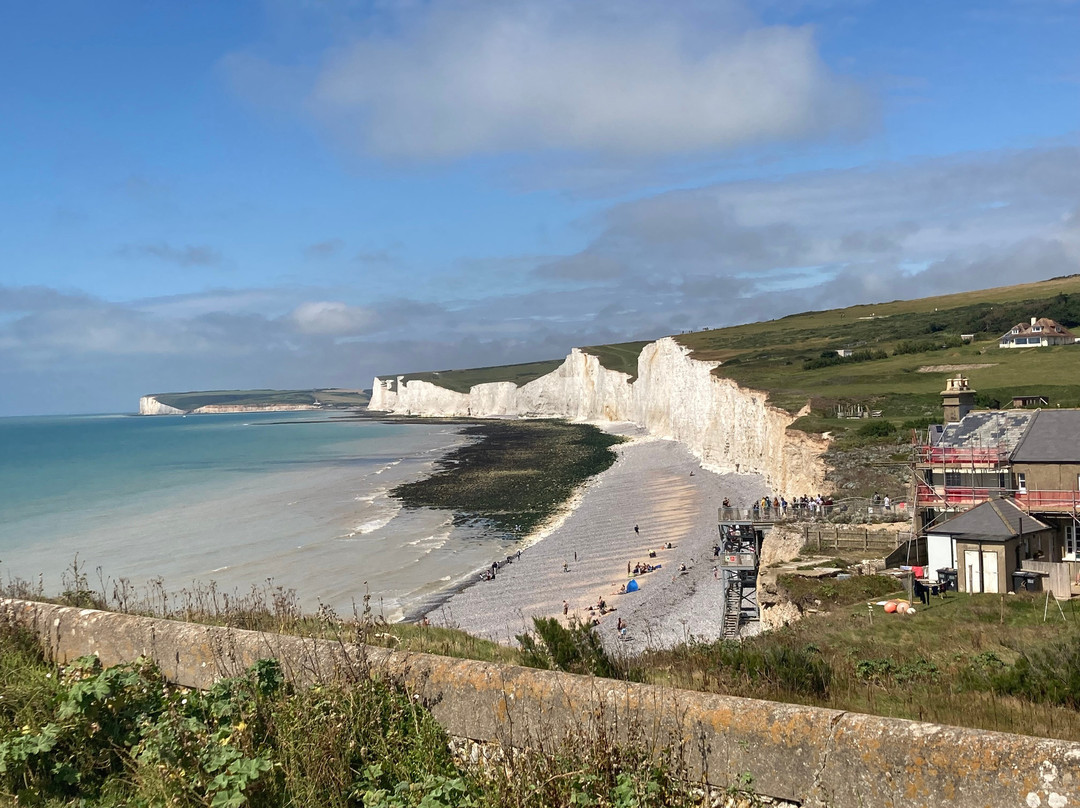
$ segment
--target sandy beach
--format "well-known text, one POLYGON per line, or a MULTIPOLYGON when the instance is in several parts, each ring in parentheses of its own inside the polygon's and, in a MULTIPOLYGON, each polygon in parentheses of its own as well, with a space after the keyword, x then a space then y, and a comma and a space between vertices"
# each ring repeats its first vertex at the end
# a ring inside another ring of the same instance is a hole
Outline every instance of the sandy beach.
POLYGON ((690 638, 714 639, 720 633, 721 585, 716 578, 713 547, 717 539, 716 512, 724 497, 743 507, 768 492, 763 478, 757 475, 716 474, 703 469, 697 459, 680 443, 643 437, 630 425, 605 425, 632 440, 617 447, 618 461, 607 471, 587 482, 565 515, 550 533, 522 551, 520 559, 501 568, 494 580, 481 581, 454 596, 428 616, 433 624, 456 626, 474 635, 511 644, 515 635, 531 628, 533 616, 563 616, 565 600, 569 615, 590 620, 595 613, 587 610, 602 597, 615 610, 602 617, 599 629, 606 642, 634 654, 648 647, 669 647, 690 638), (635 593, 617 594, 629 579, 627 564, 661 564, 661 569, 635 577, 641 588, 635 593), (616 625, 620 617, 629 625, 625 641, 618 644, 616 625))

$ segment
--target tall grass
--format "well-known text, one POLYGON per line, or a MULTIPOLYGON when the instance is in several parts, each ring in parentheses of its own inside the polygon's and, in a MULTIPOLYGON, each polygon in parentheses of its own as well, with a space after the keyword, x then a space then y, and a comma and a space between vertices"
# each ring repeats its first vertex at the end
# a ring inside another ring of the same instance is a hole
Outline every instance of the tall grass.
POLYGON ((362 669, 307 689, 289 686, 275 662, 261 661, 239 677, 223 680, 205 693, 171 686, 146 659, 105 669, 88 656, 60 669, 47 664, 28 637, 9 625, 0 627, 0 735, 0 802, 21 805, 84 806, 301 806, 400 808, 467 806, 478 808, 590 805, 632 808, 700 805, 712 796, 688 782, 685 745, 676 742, 658 754, 640 731, 631 727, 619 744, 605 733, 602 721, 579 723, 563 738, 526 738, 524 747, 512 750, 493 745, 476 754, 476 746, 448 738, 422 703, 362 669))

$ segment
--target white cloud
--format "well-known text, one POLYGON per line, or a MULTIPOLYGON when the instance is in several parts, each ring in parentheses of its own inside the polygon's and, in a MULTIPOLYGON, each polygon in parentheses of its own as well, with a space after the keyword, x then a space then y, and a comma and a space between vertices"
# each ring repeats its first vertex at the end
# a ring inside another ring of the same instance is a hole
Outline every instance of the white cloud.
POLYGON ((297 306, 288 318, 300 333, 312 335, 341 336, 355 335, 370 331, 377 320, 376 312, 369 308, 348 305, 342 302, 328 301, 308 301, 297 306))
MULTIPOLYGON (((530 149, 650 156, 717 151, 763 141, 799 139, 859 125, 868 110, 860 90, 830 72, 818 54, 812 30, 804 27, 754 25, 736 2, 655 4, 637 0, 580 3, 569 0, 518 0, 496 4, 474 0, 405 6, 393 25, 355 40, 332 55, 316 79, 308 107, 347 141, 385 156, 426 159, 453 158, 484 152, 517 152, 530 149)), ((245 75, 259 68, 257 59, 243 59, 245 75)))

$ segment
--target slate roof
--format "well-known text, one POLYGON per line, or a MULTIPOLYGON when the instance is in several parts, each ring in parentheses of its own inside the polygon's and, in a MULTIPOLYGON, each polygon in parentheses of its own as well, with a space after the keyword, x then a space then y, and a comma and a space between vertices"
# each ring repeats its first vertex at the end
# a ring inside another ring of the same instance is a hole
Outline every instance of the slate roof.
POLYGON ((1039 410, 1032 413, 1033 418, 1028 428, 1012 454, 1011 460, 1015 462, 1080 463, 1080 410, 1063 410, 1039 410))
POLYGON ((968 413, 960 422, 946 425, 934 446, 946 448, 1001 448, 1007 452, 1011 452, 1019 445, 1032 418, 1036 415, 1035 411, 980 411, 968 413))
POLYGON ((935 527, 926 530, 927 534, 942 534, 958 537, 968 536, 995 541, 1003 541, 1024 534, 1028 534, 1050 529, 1048 525, 1024 512, 1011 499, 997 499, 985 502, 935 527))

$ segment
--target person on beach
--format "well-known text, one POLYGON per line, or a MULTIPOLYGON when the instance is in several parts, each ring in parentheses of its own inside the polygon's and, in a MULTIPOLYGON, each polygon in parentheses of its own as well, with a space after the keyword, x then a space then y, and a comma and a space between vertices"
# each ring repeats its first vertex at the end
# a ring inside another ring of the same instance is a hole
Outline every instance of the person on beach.
POLYGON ((563 603, 563 612, 564 616, 568 616, 568 610, 569 608, 568 601, 564 600, 563 603))
POLYGON ((569 572, 569 568, 568 563, 564 560, 563 567, 563 572, 569 572))
POLYGON ((639 534, 639 526, 636 524, 635 523, 634 530, 635 534, 639 534))

